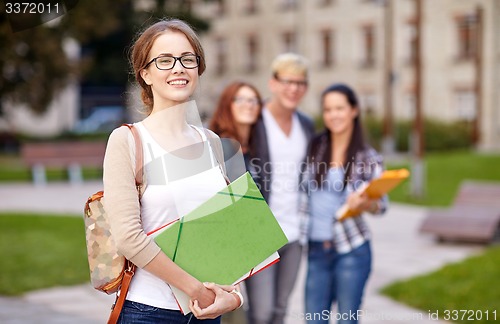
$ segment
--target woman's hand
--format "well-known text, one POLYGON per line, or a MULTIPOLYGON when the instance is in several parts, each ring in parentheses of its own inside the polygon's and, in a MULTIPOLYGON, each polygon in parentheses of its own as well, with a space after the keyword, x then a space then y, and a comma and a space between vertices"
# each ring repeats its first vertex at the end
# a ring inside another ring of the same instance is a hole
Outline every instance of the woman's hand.
POLYGON ((215 294, 215 300, 212 304, 207 307, 203 308, 200 302, 196 299, 191 299, 189 307, 193 313, 196 318, 201 319, 213 319, 223 314, 234 310, 239 307, 241 302, 238 297, 231 293, 230 292, 234 290, 235 286, 220 286, 213 283, 206 283, 205 286, 215 294))
POLYGON ((191 300, 197 300, 201 308, 205 308, 210 306, 211 305, 215 302, 216 296, 215 292, 211 289, 207 288, 204 284, 200 283, 199 282, 199 286, 196 290, 192 295, 190 295, 191 300))
POLYGON ((376 199, 371 199, 365 194, 361 194, 357 192, 353 192, 348 196, 347 201, 347 203, 349 207, 349 209, 357 211, 360 213, 364 211, 367 211, 372 213, 376 212, 379 208, 378 200, 376 199))

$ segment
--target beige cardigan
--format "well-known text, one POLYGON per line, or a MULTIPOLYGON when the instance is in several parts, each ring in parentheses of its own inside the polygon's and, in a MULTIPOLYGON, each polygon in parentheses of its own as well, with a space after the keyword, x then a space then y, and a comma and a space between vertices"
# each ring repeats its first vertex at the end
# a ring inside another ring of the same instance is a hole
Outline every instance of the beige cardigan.
MULTIPOLYGON (((114 130, 109 137, 105 154, 103 178, 105 197, 104 202, 111 227, 111 231, 119 252, 136 265, 141 268, 147 265, 161 250, 158 246, 143 230, 140 217, 140 206, 137 191, 135 187, 135 146, 132 132, 126 127, 121 127, 114 130)), ((224 168, 222 149, 219 138, 213 131, 205 130, 218 160, 224 168)))

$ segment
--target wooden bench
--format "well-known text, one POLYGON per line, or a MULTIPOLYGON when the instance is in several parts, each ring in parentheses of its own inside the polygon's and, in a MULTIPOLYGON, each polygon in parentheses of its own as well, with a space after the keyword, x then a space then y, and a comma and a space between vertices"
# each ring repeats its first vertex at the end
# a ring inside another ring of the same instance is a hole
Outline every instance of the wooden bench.
POLYGON ((496 183, 465 181, 462 184, 451 208, 447 209, 431 209, 421 226, 420 231, 424 233, 428 233, 436 235, 440 241, 445 240, 479 242, 485 243, 492 242, 499 233, 500 223, 500 183, 496 183))
POLYGON ((45 185, 47 182, 45 170, 46 167, 58 167, 67 169, 69 178, 71 184, 77 184, 83 182, 81 167, 102 167, 106 144, 105 142, 45 142, 43 143, 27 143, 22 145, 21 150, 21 156, 23 161, 31 168, 33 181, 35 185, 45 185))

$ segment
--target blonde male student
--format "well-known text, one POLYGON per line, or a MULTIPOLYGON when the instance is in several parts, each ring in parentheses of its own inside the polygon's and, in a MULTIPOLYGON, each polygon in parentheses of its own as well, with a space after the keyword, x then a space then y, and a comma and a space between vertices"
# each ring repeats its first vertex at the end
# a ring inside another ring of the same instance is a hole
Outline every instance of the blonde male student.
POLYGON ((305 158, 308 143, 314 134, 313 122, 297 110, 308 89, 308 70, 307 61, 302 56, 292 53, 285 53, 276 57, 271 66, 271 76, 267 84, 272 95, 264 106, 261 116, 253 129, 250 165, 255 172, 255 181, 290 242, 278 251, 281 258, 280 262, 260 272, 245 281, 249 300, 248 317, 250 324, 283 323, 287 310, 288 299, 296 281, 302 253, 302 247, 299 241, 301 221, 299 210, 299 178, 301 166, 305 158))

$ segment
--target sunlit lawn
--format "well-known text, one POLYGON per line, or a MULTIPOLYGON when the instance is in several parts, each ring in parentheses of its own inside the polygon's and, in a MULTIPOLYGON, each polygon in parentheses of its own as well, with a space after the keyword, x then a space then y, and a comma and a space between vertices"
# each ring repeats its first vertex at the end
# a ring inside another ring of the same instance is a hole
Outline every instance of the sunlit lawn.
MULTIPOLYGON (((472 319, 479 323, 497 322, 500 322, 500 288, 500 252, 499 246, 489 248, 483 255, 473 257, 462 262, 448 265, 437 271, 432 273, 389 285, 382 292, 399 301, 426 312, 430 311, 434 314, 437 310, 442 318, 446 315, 445 311, 459 310, 458 312, 448 313, 456 322, 467 323, 472 319), (469 310, 466 312, 460 310, 469 310)), ((467 152, 445 152, 426 155, 427 184, 425 197, 421 199, 409 197, 410 181, 406 182, 391 193, 390 197, 392 201, 425 205, 430 206, 447 206, 451 205, 462 181, 468 180, 500 182, 500 155, 486 155, 467 152)), ((409 168, 409 164, 388 166, 389 168, 404 167, 409 168)))
POLYGON ((0 254, 2 258, 2 263, 0 279, 0 294, 7 295, 17 295, 31 290, 49 287, 76 284, 85 282, 89 280, 89 272, 86 253, 83 219, 79 217, 52 216, 48 215, 0 214, 0 254))
POLYGON ((383 293, 401 302, 428 312, 430 310, 433 314, 437 311, 444 316, 446 310, 456 310, 460 312, 447 315, 453 316, 457 315, 458 323, 470 323, 472 318, 474 323, 487 323, 500 322, 500 247, 496 246, 486 250, 484 254, 472 257, 461 262, 447 265, 441 269, 432 273, 392 284, 383 289, 383 293), (472 313, 468 311, 463 319, 464 312, 459 310, 467 310, 474 311, 474 316, 469 317, 472 313))
MULTIPOLYGON (((463 180, 494 181, 500 182, 500 154, 494 155, 479 154, 470 152, 453 152, 433 153, 427 154, 425 159, 427 176, 426 177, 426 188, 425 197, 422 199, 415 198, 410 196, 410 180, 408 180, 394 190, 390 195, 391 201, 431 206, 447 206, 451 204, 459 188, 460 184, 463 180)), ((396 165, 388 164, 387 168, 392 168, 403 167, 410 168, 410 164, 396 165)))

